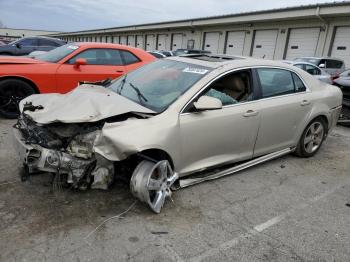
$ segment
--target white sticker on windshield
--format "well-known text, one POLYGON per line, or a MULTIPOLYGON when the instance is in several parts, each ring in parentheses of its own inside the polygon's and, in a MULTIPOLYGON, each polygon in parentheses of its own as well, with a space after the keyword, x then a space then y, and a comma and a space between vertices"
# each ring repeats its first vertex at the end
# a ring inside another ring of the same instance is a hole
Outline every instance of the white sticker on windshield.
POLYGON ((183 72, 191 73, 200 74, 204 75, 205 74, 209 71, 208 70, 199 68, 188 67, 184 69, 183 72))
POLYGON ((74 50, 78 49, 79 47, 80 46, 69 45, 67 48, 74 50))

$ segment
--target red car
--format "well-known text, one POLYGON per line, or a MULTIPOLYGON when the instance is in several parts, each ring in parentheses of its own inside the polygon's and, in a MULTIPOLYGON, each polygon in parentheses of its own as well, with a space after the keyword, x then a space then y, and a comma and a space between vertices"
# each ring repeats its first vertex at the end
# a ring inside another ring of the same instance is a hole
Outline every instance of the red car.
POLYGON ((117 78, 130 71, 155 60, 155 57, 140 49, 130 47, 121 45, 104 43, 69 43, 46 53, 37 55, 33 58, 25 57, 12 57, 8 56, 0 57, 0 114, 7 118, 15 118, 18 114, 18 102, 27 96, 37 93, 65 93, 75 88, 79 82, 86 81, 94 82, 103 80, 107 78, 117 78))

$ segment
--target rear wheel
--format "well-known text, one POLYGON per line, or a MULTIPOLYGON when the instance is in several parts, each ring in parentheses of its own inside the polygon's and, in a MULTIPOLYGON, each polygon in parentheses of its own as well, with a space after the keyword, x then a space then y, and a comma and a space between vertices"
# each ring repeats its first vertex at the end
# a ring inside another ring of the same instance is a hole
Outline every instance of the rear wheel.
POLYGON ((19 116, 19 110, 18 105, 21 100, 30 95, 35 94, 35 90, 27 83, 21 80, 15 79, 8 79, 0 81, 0 115, 6 118, 13 119, 19 116))
POLYGON ((298 144, 297 148, 295 152, 297 156, 304 157, 310 157, 316 154, 317 152, 320 148, 325 138, 326 134, 326 125, 325 121, 321 118, 317 118, 312 121, 306 128, 303 133, 298 144))

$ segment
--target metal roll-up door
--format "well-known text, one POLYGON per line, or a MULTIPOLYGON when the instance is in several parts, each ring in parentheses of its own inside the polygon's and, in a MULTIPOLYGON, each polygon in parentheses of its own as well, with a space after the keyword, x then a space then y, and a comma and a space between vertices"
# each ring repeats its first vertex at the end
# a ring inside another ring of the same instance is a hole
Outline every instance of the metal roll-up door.
POLYGON ((181 49, 183 44, 183 34, 181 33, 177 33, 172 35, 172 43, 171 50, 174 50, 181 49))
POLYGON ((227 35, 226 44, 225 53, 229 55, 243 55, 244 46, 245 42, 246 33, 243 31, 236 31, 234 32, 228 32, 227 35))
POLYGON ((137 35, 136 38, 136 47, 139 48, 144 49, 144 42, 143 35, 137 35))
POLYGON ((299 28, 297 29, 291 29, 289 35, 288 43, 286 53, 285 59, 292 60, 299 57, 310 56, 315 56, 319 39, 320 32, 320 28, 299 28))
POLYGON ((148 51, 155 50, 155 36, 152 34, 148 35, 146 35, 146 50, 148 51))
POLYGON ((113 39, 113 43, 117 43, 118 45, 119 41, 119 36, 114 36, 113 39))
POLYGON ((135 36, 133 35, 129 35, 127 38, 127 45, 129 46, 133 46, 134 48, 135 44, 135 36))
POLYGON ((204 50, 210 51, 215 54, 218 53, 219 49, 220 32, 207 32, 205 33, 204 42, 204 50))
POLYGON ((167 50, 167 35, 165 34, 160 34, 156 37, 158 37, 157 42, 157 50, 167 50))
POLYGON ((348 68, 350 67, 350 27, 337 27, 332 47, 331 56, 337 58, 343 59, 345 63, 345 67, 348 68))
POLYGON ((125 45, 127 45, 127 36, 120 36, 120 44, 125 45))
POLYGON ((255 31, 254 42, 252 54, 253 57, 259 58, 270 59, 274 59, 274 56, 275 52, 278 33, 278 30, 277 30, 271 29, 273 30, 259 30, 255 31))

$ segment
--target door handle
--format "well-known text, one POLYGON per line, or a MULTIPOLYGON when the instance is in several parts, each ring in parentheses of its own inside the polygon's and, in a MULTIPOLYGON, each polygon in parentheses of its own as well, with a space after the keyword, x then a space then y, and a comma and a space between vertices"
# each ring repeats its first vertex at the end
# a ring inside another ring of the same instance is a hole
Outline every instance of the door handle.
POLYGON ((249 110, 242 115, 245 117, 250 117, 258 115, 258 111, 250 110, 249 110))
POLYGON ((117 73, 124 73, 124 70, 116 70, 117 73))
POLYGON ((310 101, 306 100, 304 100, 301 102, 301 106, 306 106, 310 104, 310 101))

